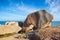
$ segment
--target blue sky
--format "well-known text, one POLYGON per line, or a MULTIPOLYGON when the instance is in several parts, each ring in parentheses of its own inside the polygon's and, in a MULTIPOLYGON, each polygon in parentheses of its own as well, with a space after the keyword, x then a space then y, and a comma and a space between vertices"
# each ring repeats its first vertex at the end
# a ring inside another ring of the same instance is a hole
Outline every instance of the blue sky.
POLYGON ((54 16, 54 20, 52 21, 60 21, 60 0, 0 0, 0 21, 24 21, 29 13, 30 13, 40 10, 46 10, 54 16))

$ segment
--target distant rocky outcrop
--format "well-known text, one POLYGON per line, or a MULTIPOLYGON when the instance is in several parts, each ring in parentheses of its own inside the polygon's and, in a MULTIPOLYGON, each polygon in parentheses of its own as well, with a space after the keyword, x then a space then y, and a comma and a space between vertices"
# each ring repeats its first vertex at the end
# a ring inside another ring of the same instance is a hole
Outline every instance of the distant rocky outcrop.
POLYGON ((18 26, 18 22, 8 22, 4 25, 0 25, 0 36, 2 34, 6 34, 16 32, 20 31, 22 28, 18 26))
POLYGON ((5 25, 13 25, 22 27, 23 26, 23 22, 6 22, 5 25))
POLYGON ((39 10, 41 11, 37 11, 29 14, 26 19, 25 22, 24 22, 22 27, 24 31, 26 28, 27 27, 31 26, 29 25, 34 25, 34 26, 33 30, 36 30, 41 28, 50 26, 51 21, 53 20, 53 16, 50 14, 45 10, 39 10))
POLYGON ((18 22, 6 22, 5 25, 7 25, 18 26, 19 25, 18 22))

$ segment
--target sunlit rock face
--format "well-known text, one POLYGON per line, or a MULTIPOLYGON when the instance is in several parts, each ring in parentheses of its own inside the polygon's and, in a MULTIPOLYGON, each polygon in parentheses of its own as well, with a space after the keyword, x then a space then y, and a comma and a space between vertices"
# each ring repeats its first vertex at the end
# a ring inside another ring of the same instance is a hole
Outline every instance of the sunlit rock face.
POLYGON ((33 29, 34 25, 29 25, 31 26, 27 27, 25 32, 28 33, 28 32, 32 32, 33 31, 32 27, 33 29))
POLYGON ((33 31, 34 30, 35 30, 39 29, 43 27, 47 27, 50 26, 51 21, 53 20, 53 16, 50 14, 45 10, 39 10, 41 11, 37 11, 29 14, 26 19, 24 23, 23 24, 23 30, 27 28, 25 27, 29 27, 29 25, 34 25, 33 31))
POLYGON ((4 34, 16 32, 20 31, 22 28, 18 26, 18 22, 8 22, 4 25, 0 25, 0 34, 4 34))

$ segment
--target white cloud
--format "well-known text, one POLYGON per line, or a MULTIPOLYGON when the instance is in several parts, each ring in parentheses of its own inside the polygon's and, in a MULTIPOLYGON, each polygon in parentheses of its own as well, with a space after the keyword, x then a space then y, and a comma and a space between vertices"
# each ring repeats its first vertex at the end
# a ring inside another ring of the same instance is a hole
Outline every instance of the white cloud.
POLYGON ((0 12, 1 13, 0 17, 0 21, 24 21, 25 16, 16 14, 5 12, 0 12), (4 13, 5 13, 5 14, 4 15, 4 13))
POLYGON ((17 10, 24 11, 28 13, 29 13, 39 10, 37 8, 25 5, 23 1, 21 1, 21 5, 17 4, 16 6, 17 10))
POLYGON ((33 6, 25 5, 25 4, 22 0, 21 2, 21 6, 20 4, 16 4, 18 5, 16 6, 18 10, 21 10, 26 12, 29 13, 39 10, 39 9, 33 6))
POLYGON ((24 11, 28 13, 30 13, 38 10, 38 9, 26 6, 21 6, 23 7, 19 6, 18 7, 17 6, 18 10, 24 11))
MULTIPOLYGON (((26 12, 26 14, 39 10, 38 8, 37 10, 37 8, 25 5, 23 1, 20 2, 22 3, 18 3, 14 5, 14 6, 9 8, 8 6, 7 10, 16 12, 17 11, 22 12, 20 11, 26 12)), ((11 5, 12 5, 12 4, 11 3, 11 5)))
MULTIPOLYGON (((23 18, 19 20, 25 20, 25 19, 29 13, 33 12, 38 10, 38 9, 30 6, 26 6, 23 2, 24 1, 21 1, 21 5, 19 4, 15 4, 15 6, 14 7, 10 7, 10 9, 8 6, 7 10, 11 12, 8 13, 13 12, 15 13, 13 13, 14 15, 17 14, 18 16, 22 15, 20 16, 24 16, 19 18, 23 18)), ((20 17, 15 17, 17 18, 15 20, 18 18, 20 17)), ((12 19, 14 19, 13 17, 12 19)), ((13 15, 12 14, 12 16, 13 16, 13 15)), ((10 16, 10 18, 11 18, 11 17, 10 16)))
POLYGON ((44 1, 48 4, 48 9, 51 13, 52 14, 53 14, 55 22, 56 21, 58 21, 59 20, 60 22, 60 20, 59 15, 60 17, 60 10, 59 12, 60 8, 60 0, 48 0, 44 1))
POLYGON ((0 22, 2 20, 3 21, 7 21, 8 20, 13 21, 11 20, 18 21, 22 21, 23 19, 23 22, 29 13, 39 10, 36 8, 35 8, 24 5, 24 4, 21 0, 21 5, 17 4, 14 4, 16 5, 11 7, 11 3, 9 8, 8 6, 5 10, 5 12, 0 12, 2 16, 2 18, 0 15, 0 22), (6 11, 7 11, 7 12, 6 13, 6 11), (5 15, 2 15, 3 14, 5 15), (22 14, 23 14, 23 15, 22 16, 22 14))

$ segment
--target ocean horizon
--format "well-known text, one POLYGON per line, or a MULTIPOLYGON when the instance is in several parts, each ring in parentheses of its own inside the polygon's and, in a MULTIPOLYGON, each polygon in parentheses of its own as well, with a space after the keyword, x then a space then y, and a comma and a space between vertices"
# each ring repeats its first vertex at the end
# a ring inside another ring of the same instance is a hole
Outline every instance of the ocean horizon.
MULTIPOLYGON (((51 26, 60 26, 60 21, 52 21, 51 24, 51 26)), ((9 22, 7 21, 0 21, 1 26, 2 25, 5 25, 6 22, 9 22)), ((24 22, 22 21, 15 21, 18 22, 24 22)))

